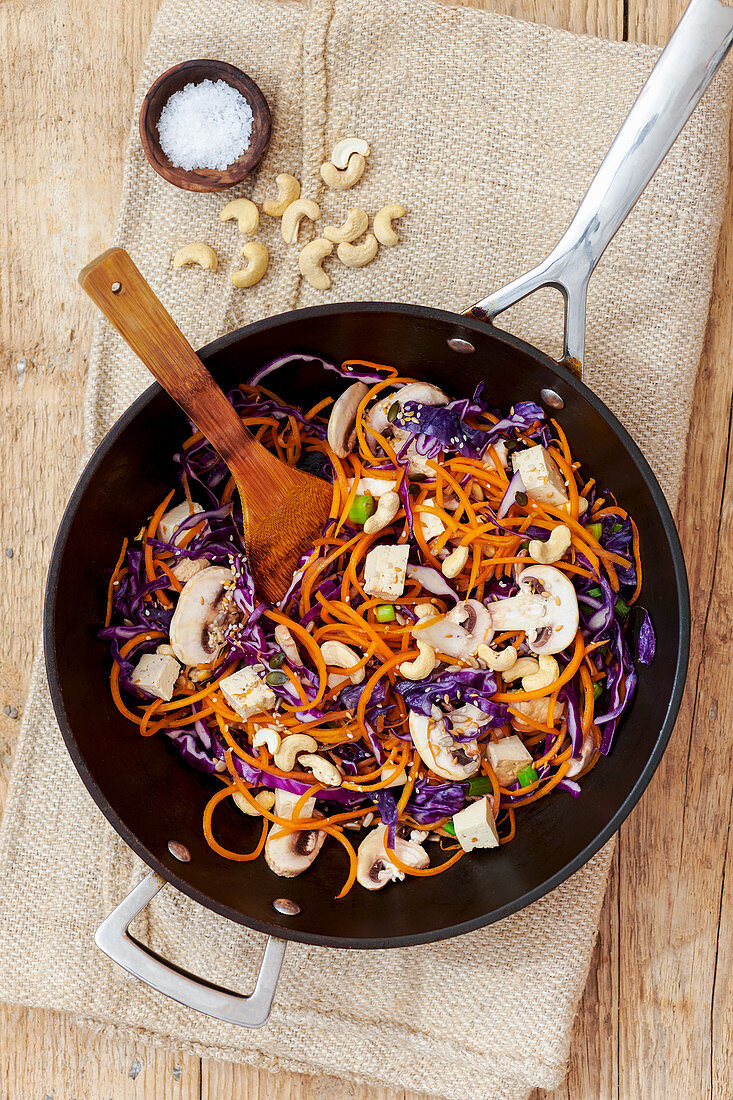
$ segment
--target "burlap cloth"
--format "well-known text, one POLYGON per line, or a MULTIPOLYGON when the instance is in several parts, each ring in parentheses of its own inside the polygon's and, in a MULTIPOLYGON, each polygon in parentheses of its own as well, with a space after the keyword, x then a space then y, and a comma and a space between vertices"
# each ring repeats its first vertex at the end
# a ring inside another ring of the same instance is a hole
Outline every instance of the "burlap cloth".
MULTIPOLYGON (((184 193, 161 181, 147 165, 133 131, 117 240, 128 248, 195 346, 258 317, 325 300, 376 298, 462 308, 538 261, 559 236, 651 67, 657 51, 575 36, 472 10, 432 6, 423 0, 317 0, 310 9, 285 1, 171 0, 160 11, 139 85, 142 91, 169 65, 190 57, 217 57, 240 65, 260 83, 274 111, 273 141, 258 176, 239 190, 259 202, 272 193, 277 172, 292 171, 333 223, 357 202, 372 213, 386 201, 401 201, 409 212, 400 227, 401 243, 358 272, 332 262, 333 288, 324 295, 299 280, 295 249, 283 246, 278 222, 264 217, 260 235, 272 254, 268 276, 253 290, 234 292, 225 275, 238 263, 236 228, 217 219, 225 197, 184 193), (350 133, 368 138, 374 153, 358 188, 343 194, 322 189, 318 169, 334 140, 350 133), (171 254, 190 239, 205 239, 219 251, 221 273, 170 269, 171 254)), ((288 949, 270 1024, 254 1034, 198 1016, 131 980, 93 947, 93 930, 145 870, 102 818, 80 782, 62 744, 39 662, 20 739, 0 839, 0 995, 9 1001, 66 1011, 97 1032, 275 1069, 325 1074, 460 1098, 521 1098, 534 1086, 555 1087, 563 1075, 574 1013, 585 981, 611 856, 611 844, 552 895, 494 927, 445 943, 394 952, 348 953, 292 945, 288 949)), ((617 238, 590 287, 586 379, 626 424, 646 453, 675 506, 693 384, 702 344, 727 176, 728 82, 718 80, 617 238)), ((147 911, 144 937, 163 955, 220 983, 246 989, 259 961, 264 939, 211 914, 168 888, 147 911)), ((96 443, 150 379, 107 326, 100 325, 92 358, 86 421, 87 448, 96 443)), ((518 330, 546 346, 558 346, 559 314, 544 301, 531 303, 517 319, 518 330)))

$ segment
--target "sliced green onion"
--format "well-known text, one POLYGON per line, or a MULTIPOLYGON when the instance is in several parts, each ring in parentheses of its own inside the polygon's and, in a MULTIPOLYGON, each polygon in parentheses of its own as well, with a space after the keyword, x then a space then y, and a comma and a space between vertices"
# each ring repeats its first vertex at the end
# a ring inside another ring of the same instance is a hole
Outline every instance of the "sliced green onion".
POLYGON ((603 687, 599 681, 593 681, 593 692, 594 700, 598 700, 603 691, 603 687))
POLYGON ((375 607, 375 617, 379 623, 387 623, 395 620, 396 616, 395 607, 391 604, 382 604, 375 607))
POLYGON ((603 596, 603 592, 600 586, 595 586, 588 590, 588 596, 595 598, 600 598, 603 596))
POLYGON ((524 492, 520 491, 515 494, 515 501, 519 506, 523 507, 527 506, 528 502, 528 495, 524 492))
POLYGON ((615 608, 616 612, 621 618, 625 618, 629 614, 630 608, 622 598, 618 597, 615 604, 615 608))
POLYGON ((603 532, 602 523, 594 523, 587 526, 587 530, 592 536, 594 538, 599 542, 603 532))
POLYGON ((370 516, 374 514, 376 507, 374 499, 369 493, 355 496, 349 511, 349 520, 362 526, 370 516))
POLYGON ((443 829, 447 832, 452 836, 455 836, 455 828, 452 820, 444 822, 443 829))
POLYGON ((272 669, 279 669, 285 662, 285 654, 281 652, 277 652, 270 660, 269 663, 272 669))
POLYGON ((281 671, 272 671, 267 674, 265 678, 267 684, 273 687, 281 686, 288 682, 288 678, 286 674, 281 671))
POLYGON ((492 785, 489 777, 479 776, 469 780, 469 795, 476 796, 481 796, 492 792, 492 785))
POLYGON ((539 777, 537 772, 532 765, 527 765, 518 772, 517 779, 521 787, 525 787, 537 781, 539 777))
POLYGON ((399 414, 400 410, 400 403, 396 400, 390 407, 387 413, 387 420, 390 424, 396 419, 399 414))
POLYGON ((610 533, 617 533, 623 530, 623 526, 621 523, 614 523, 610 529, 610 533))

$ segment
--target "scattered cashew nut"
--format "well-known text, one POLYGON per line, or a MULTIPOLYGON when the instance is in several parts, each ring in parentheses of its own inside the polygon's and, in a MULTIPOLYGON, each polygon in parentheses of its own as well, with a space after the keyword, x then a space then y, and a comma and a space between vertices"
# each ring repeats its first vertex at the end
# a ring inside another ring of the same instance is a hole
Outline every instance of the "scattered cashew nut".
POLYGON ((373 227, 374 233, 379 243, 386 247, 391 247, 399 244, 399 238, 392 224, 394 220, 404 217, 406 212, 402 205, 394 203, 385 206, 378 211, 373 220, 373 227))
POLYGON ((448 578, 454 578, 462 571, 468 559, 469 551, 467 546, 463 545, 458 547, 444 559, 441 566, 441 570, 444 576, 448 578))
MULTIPOLYGON (((347 670, 359 663, 360 657, 358 653, 346 644, 338 641, 326 641, 320 647, 326 665, 347 670)), ((365 669, 362 667, 351 673, 347 672, 343 675, 331 673, 327 676, 329 687, 349 681, 353 684, 361 683, 365 678, 365 669)))
POLYGON ((262 206, 263 213, 273 217, 282 217, 288 207, 300 197, 301 189, 299 181, 292 175, 284 173, 275 177, 278 190, 276 199, 266 200, 262 206))
POLYGON ((256 233, 259 227, 259 212, 255 203, 245 198, 238 198, 227 203, 220 213, 220 220, 223 222, 237 218, 239 231, 246 235, 252 235, 256 233))
POLYGON ((372 261, 376 256, 379 246, 376 238, 372 233, 368 233, 360 244, 354 244, 346 242, 339 244, 337 251, 338 259, 346 266, 352 268, 360 268, 372 261))
POLYGON ((274 756, 278 752, 281 742, 281 735, 273 726, 266 726, 258 729, 253 737, 252 744, 255 749, 265 745, 269 751, 274 756))
POLYGON ((316 750, 318 746, 316 740, 308 735, 295 733, 283 738, 279 749, 274 758, 275 766, 284 771, 292 771, 296 758, 299 753, 310 753, 316 750))
POLYGON ((366 160, 364 156, 358 153, 352 153, 344 170, 340 170, 330 162, 322 164, 320 171, 323 180, 330 189, 345 190, 352 187, 362 178, 366 165, 366 160))
POLYGON ((362 208, 355 207, 348 212, 345 220, 341 226, 331 225, 324 228, 323 236, 337 244, 352 242, 365 233, 368 227, 368 216, 362 208))
MULTIPOLYGON (((251 816, 262 816, 254 808, 241 792, 237 791, 232 796, 235 805, 245 814, 251 816)), ((264 790, 253 796, 255 800, 262 809, 269 810, 272 808, 275 802, 275 792, 271 790, 264 790)))
POLYGON ((522 688, 526 691, 532 691, 546 687, 553 683, 559 676, 559 667, 557 662, 554 657, 548 654, 542 654, 539 658, 539 670, 528 675, 524 675, 522 679, 522 688))
POLYGON ((413 661, 400 664, 400 675, 414 681, 423 679, 429 675, 434 670, 436 663, 435 651, 433 647, 428 644, 417 640, 416 644, 419 651, 419 656, 413 661))
POLYGON ((247 268, 230 273, 230 281, 236 288, 245 288, 253 286, 261 280, 267 270, 269 259, 268 249, 261 242, 252 241, 244 245, 241 249, 241 254, 248 262, 247 268))
POLYGON ((552 530, 549 538, 545 541, 533 540, 529 541, 529 555, 535 561, 541 564, 551 564, 560 560, 571 544, 571 533, 568 527, 564 525, 559 525, 552 530))
POLYGON ((414 606, 414 611, 418 618, 418 620, 431 617, 434 615, 438 614, 436 609, 432 603, 421 603, 414 606))
POLYGON ((513 667, 517 662, 518 658, 516 648, 510 645, 499 652, 491 649, 488 645, 482 644, 477 648, 476 655, 490 670, 504 673, 513 667))
POLYGON ((329 760, 317 754, 304 754, 299 759, 299 763, 308 770, 312 771, 315 779, 330 786, 340 786, 342 781, 342 776, 338 768, 329 760))
POLYGON ((321 216, 320 208, 314 200, 301 198, 291 203, 282 216, 281 229, 283 240, 289 245, 297 242, 301 220, 306 217, 315 223, 321 216))
POLYGON ((536 658, 528 657, 520 657, 509 669, 502 671, 502 678, 507 682, 511 682, 522 677, 532 675, 538 673, 539 669, 539 664, 536 658))
POLYGON ((218 267, 218 260, 215 251, 209 246, 201 242, 195 242, 183 246, 176 253, 172 262, 173 268, 179 268, 185 265, 195 264, 206 270, 216 271, 218 267))
POLYGON ((331 242, 322 238, 317 238, 304 246, 299 255, 299 268, 301 273, 314 288, 321 290, 328 290, 331 285, 331 278, 321 267, 322 261, 332 253, 334 246, 331 242))
POLYGON ((380 531, 394 520, 400 508, 400 498, 397 492, 389 491, 379 497, 376 511, 364 522, 363 529, 366 534, 374 534, 380 531))
POLYGON ((371 151, 368 144, 364 139, 358 138, 345 138, 336 143, 333 149, 331 157, 331 161, 334 166, 339 169, 345 169, 348 165, 351 155, 355 153, 367 158, 371 151))

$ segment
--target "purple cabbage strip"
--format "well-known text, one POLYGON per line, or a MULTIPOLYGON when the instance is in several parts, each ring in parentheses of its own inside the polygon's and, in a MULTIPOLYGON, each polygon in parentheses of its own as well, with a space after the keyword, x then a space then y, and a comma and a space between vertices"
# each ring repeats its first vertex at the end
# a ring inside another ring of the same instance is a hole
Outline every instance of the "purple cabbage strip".
POLYGON ((430 718, 433 705, 459 707, 467 703, 476 707, 488 717, 488 726, 500 726, 506 723, 509 714, 506 705, 493 702, 492 697, 497 690, 495 674, 487 670, 466 668, 455 672, 445 672, 430 680, 415 681, 399 680, 395 683, 395 690, 402 695, 408 708, 430 718))
POLYGON ((426 779, 418 779, 411 795, 405 807, 405 812, 421 825, 428 825, 447 817, 451 817, 464 807, 467 790, 466 786, 458 783, 445 782, 433 785, 429 785, 426 779))

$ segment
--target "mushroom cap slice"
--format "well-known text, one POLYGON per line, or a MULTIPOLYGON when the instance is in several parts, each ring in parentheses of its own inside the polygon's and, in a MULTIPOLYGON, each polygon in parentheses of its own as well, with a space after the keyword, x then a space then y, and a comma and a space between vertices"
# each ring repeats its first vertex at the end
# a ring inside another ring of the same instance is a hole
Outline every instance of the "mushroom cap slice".
POLYGON ((415 638, 430 645, 436 650, 456 659, 468 657, 474 654, 480 645, 489 643, 493 635, 492 619, 487 608, 479 601, 474 599, 458 603, 451 611, 425 627, 421 626, 414 633, 415 638))
POLYGON ((327 443, 338 457, 345 458, 352 452, 356 439, 355 423, 358 406, 368 391, 368 386, 362 382, 358 381, 350 386, 338 397, 333 406, 329 419, 327 431, 327 443))
POLYGON ((438 708, 434 708, 434 714, 430 718, 411 709, 409 715, 409 730, 414 744, 422 760, 433 773, 445 779, 461 782, 477 773, 480 763, 480 752, 477 740, 458 742, 452 737, 440 715, 438 708))
MULTIPOLYGON (((372 891, 381 889, 390 882, 404 879, 404 874, 390 859, 386 846, 387 826, 380 824, 368 834, 359 846, 357 856, 357 881, 365 888, 372 891)), ((429 857, 421 845, 396 835, 394 851, 398 858, 404 863, 416 868, 426 868, 429 864, 429 857)))
POLYGON ((240 616, 231 596, 234 579, 230 568, 222 566, 211 566, 202 570, 186 582, 180 594, 170 625, 170 643, 176 657, 185 665, 207 664, 212 661, 224 640, 223 630, 232 621, 240 616))
MULTIPOLYGON (((264 853, 267 864, 276 875, 287 878, 295 877, 308 869, 315 859, 323 844, 327 834, 323 830, 309 829, 283 833, 283 827, 273 822, 270 827, 265 845, 264 853)), ((273 813, 278 817, 292 819, 292 810, 300 797, 278 789, 273 813)), ((315 800, 310 798, 306 803, 301 816, 306 819, 317 814, 314 810, 315 800)))
MULTIPOLYGON (((388 418, 389 411, 396 401, 401 407, 408 401, 415 401, 425 405, 440 406, 448 404, 449 400, 448 396, 438 387, 429 383, 419 382, 414 382, 405 385, 377 401, 368 412, 366 419, 368 424, 376 431, 383 433, 390 425, 388 418)), ((407 433, 401 433, 406 437, 407 433)))
POLYGON ((487 608, 493 628, 497 630, 526 630, 528 647, 536 654, 553 654, 563 651, 571 644, 577 632, 579 621, 577 596, 571 581, 559 570, 549 565, 533 565, 524 569, 516 580, 520 590, 518 595, 490 603, 487 608))

